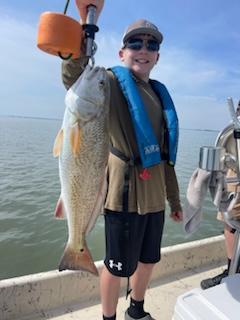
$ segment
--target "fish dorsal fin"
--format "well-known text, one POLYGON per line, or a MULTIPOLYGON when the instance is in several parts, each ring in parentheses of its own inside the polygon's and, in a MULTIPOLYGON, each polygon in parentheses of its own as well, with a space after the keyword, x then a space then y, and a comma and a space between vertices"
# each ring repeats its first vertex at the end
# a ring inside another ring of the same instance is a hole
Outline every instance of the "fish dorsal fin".
POLYGON ((71 128, 70 133, 70 143, 72 151, 75 157, 79 152, 81 143, 81 130, 78 125, 79 124, 76 124, 71 128))
POLYGON ((60 154, 62 149, 63 139, 63 129, 61 129, 58 133, 55 140, 53 150, 53 155, 54 157, 58 157, 60 154))

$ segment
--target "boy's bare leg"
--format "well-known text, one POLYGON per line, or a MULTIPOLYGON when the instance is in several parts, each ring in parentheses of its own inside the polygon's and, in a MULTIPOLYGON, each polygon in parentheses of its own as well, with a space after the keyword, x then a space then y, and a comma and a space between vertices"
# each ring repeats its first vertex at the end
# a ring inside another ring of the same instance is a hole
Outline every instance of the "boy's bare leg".
POLYGON ((103 269, 101 273, 100 282, 100 289, 101 295, 102 311, 104 316, 109 317, 113 316, 116 312, 116 311, 119 295, 121 278, 113 275, 109 272, 105 265, 104 265, 103 269))
POLYGON ((234 237, 235 237, 234 233, 231 232, 231 227, 226 224, 225 224, 224 228, 225 242, 227 255, 228 259, 232 259, 233 254, 234 242, 234 237))
POLYGON ((149 282, 151 277, 152 271, 155 264, 146 264, 139 262, 136 270, 134 274, 131 276, 130 281, 131 287, 132 289, 131 296, 134 300, 139 301, 140 301, 144 300, 145 293, 149 282))

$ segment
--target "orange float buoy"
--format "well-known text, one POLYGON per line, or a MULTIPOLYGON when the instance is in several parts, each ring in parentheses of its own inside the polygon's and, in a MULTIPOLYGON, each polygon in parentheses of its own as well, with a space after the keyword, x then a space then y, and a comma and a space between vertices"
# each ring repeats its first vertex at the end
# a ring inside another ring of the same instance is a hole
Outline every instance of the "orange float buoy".
POLYGON ((73 58, 77 58, 80 56, 80 52, 82 35, 82 27, 80 23, 74 19, 64 14, 51 12, 44 12, 40 17, 39 25, 38 29, 37 44, 38 48, 46 52, 54 55, 58 55, 64 59, 73 58))

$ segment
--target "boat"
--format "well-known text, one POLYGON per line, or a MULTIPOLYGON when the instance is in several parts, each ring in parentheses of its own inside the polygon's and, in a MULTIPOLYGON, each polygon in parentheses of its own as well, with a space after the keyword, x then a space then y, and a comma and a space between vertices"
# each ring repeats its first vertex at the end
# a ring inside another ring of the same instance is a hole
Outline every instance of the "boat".
MULTIPOLYGON (((60 320, 84 319, 96 320, 101 318, 101 310, 99 290, 99 278, 86 272, 80 271, 62 271, 55 270, 46 272, 13 278, 0 281, 0 320, 41 320, 45 319, 60 320)), ((171 319, 178 296, 185 293, 195 287, 199 287, 200 281, 205 278, 216 274, 223 268, 226 260, 225 251, 225 247, 223 235, 213 237, 162 248, 162 259, 155 267, 150 285, 146 294, 145 305, 155 319, 158 320, 162 319, 166 320, 171 319)), ((122 281, 121 288, 121 299, 120 297, 117 311, 118 319, 124 319, 124 313, 130 302, 125 299, 126 289, 126 281, 122 281)), ((100 273, 103 265, 103 261, 99 261, 95 263, 100 273)))

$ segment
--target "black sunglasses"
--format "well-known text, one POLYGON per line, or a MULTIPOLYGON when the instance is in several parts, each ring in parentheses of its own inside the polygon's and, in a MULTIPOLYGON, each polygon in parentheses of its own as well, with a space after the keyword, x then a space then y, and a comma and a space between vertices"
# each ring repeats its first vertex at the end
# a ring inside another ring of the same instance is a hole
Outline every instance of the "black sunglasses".
POLYGON ((137 51, 141 50, 143 47, 144 45, 148 51, 154 52, 159 50, 160 46, 159 42, 157 40, 151 39, 147 39, 133 38, 129 38, 131 39, 127 40, 124 46, 124 48, 125 48, 137 51))

